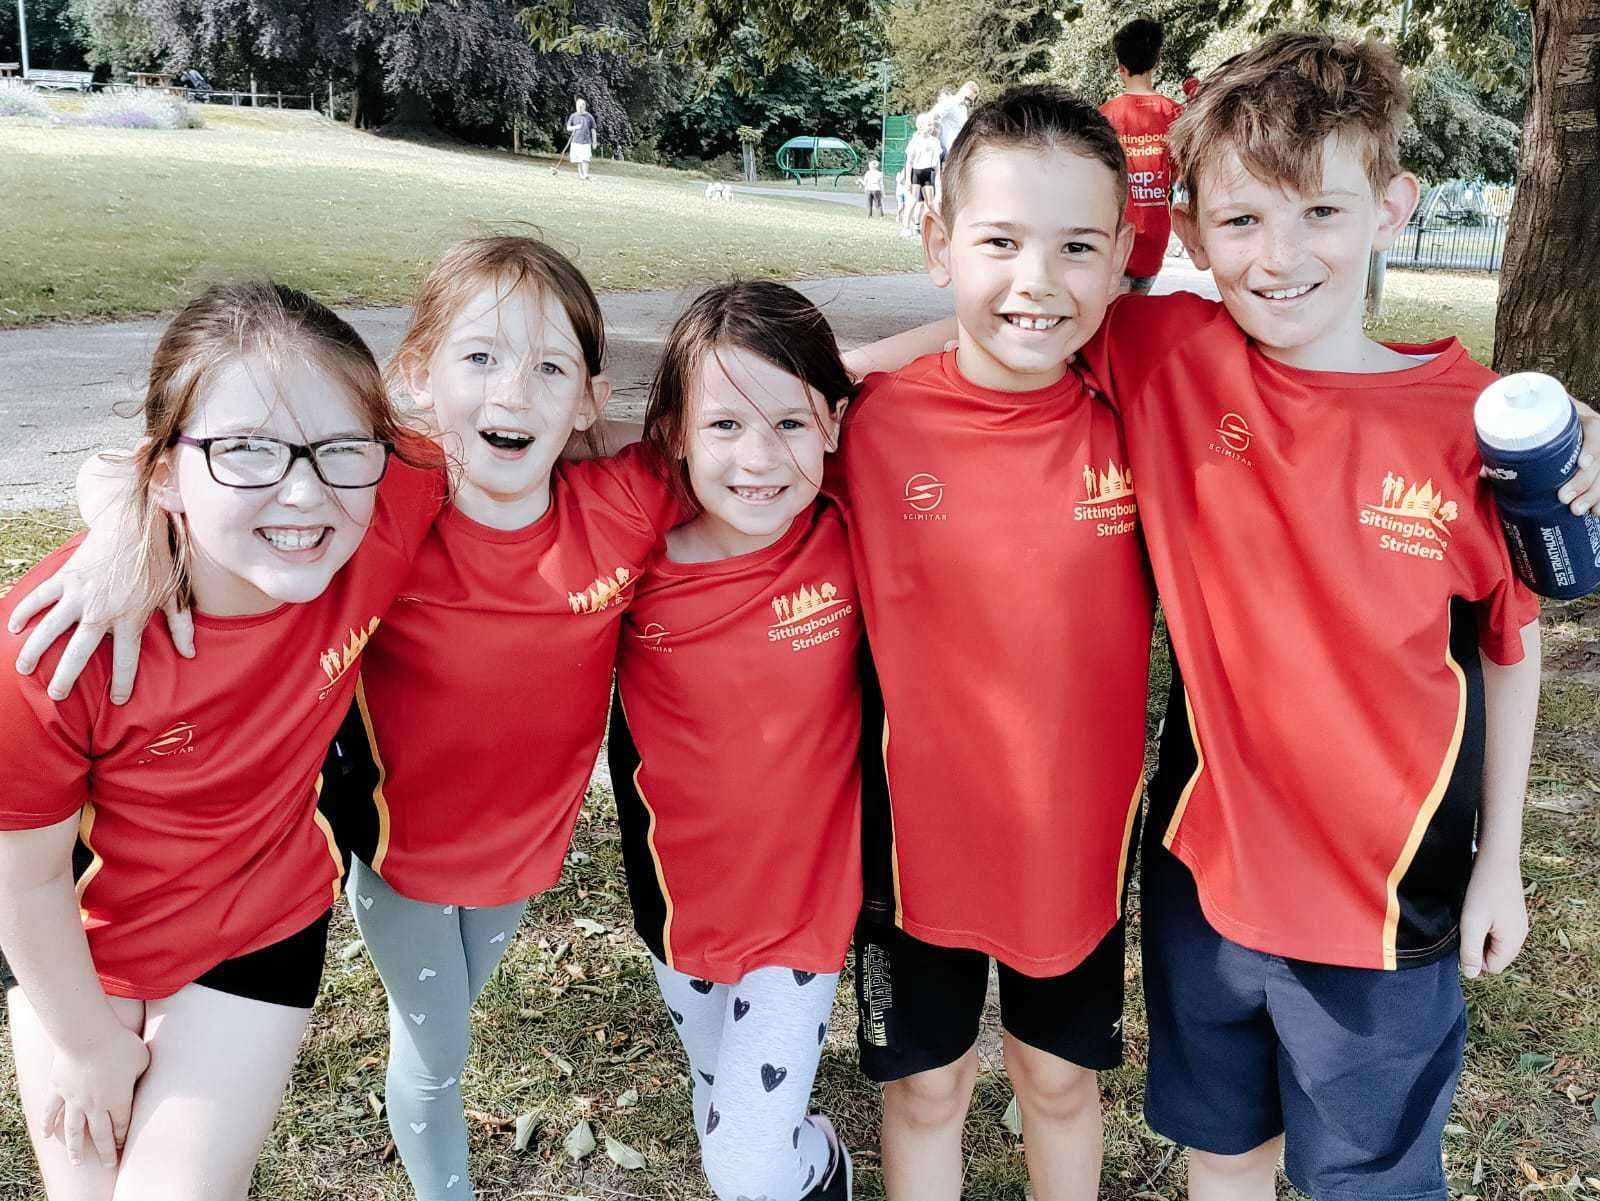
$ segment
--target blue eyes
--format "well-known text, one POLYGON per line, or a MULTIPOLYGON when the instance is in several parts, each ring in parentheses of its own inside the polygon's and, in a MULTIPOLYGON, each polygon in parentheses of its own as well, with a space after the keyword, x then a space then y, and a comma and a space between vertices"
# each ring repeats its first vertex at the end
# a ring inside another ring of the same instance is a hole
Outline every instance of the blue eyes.
MULTIPOLYGON (((721 432, 736 432, 739 428, 739 423, 733 419, 719 419, 709 423, 709 428, 721 432)), ((806 423, 798 419, 781 419, 774 427, 783 432, 790 432, 807 428, 806 423)))
MULTIPOLYGON (((478 367, 486 367, 496 365, 493 356, 487 352, 473 352, 464 356, 464 361, 478 367)), ((538 371, 542 374, 548 376, 564 376, 566 373, 560 365, 550 361, 543 361, 538 366, 538 371)))

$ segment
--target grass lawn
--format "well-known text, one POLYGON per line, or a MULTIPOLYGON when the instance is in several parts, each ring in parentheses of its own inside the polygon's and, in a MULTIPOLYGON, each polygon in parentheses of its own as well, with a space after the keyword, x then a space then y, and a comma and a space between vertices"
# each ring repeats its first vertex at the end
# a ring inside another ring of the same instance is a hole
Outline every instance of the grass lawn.
POLYGON ((1366 323, 1373 337, 1392 342, 1422 343, 1452 336, 1459 337, 1473 357, 1486 365, 1492 362, 1498 277, 1485 274, 1390 269, 1386 277, 1383 311, 1378 321, 1366 323))
POLYGON ((0 209, 0 327, 54 319, 110 318, 172 309, 206 281, 269 271, 329 302, 393 304, 409 300, 419 267, 456 239, 477 232, 534 230, 571 254, 597 289, 672 286, 740 274, 794 277, 912 270, 921 263, 919 246, 896 238, 892 221, 867 223, 856 210, 829 204, 740 197, 734 205, 706 204, 687 173, 597 160, 592 184, 579 185, 570 165, 551 175, 552 161, 492 151, 434 147, 381 139, 309 114, 206 107, 207 128, 187 131, 137 131, 0 122, 0 158, 5 164, 0 209))
MULTIPOLYGON (((609 795, 597 784, 579 824, 563 881, 538 901, 478 1007, 476 1052, 464 1078, 472 1118, 474 1170, 482 1198, 697 1201, 707 1197, 687 1123, 690 1089, 673 1031, 656 996, 645 954, 630 931, 617 825, 609 795), (578 1121, 588 1121, 602 1149, 575 1163, 561 1145, 578 1121), (643 1152, 648 1166, 626 1172, 605 1157, 606 1135, 643 1152), (515 1150, 517 1120, 527 1114, 534 1135, 524 1151, 515 1150)), ((1534 928, 1526 949, 1509 973, 1469 985, 1472 1044, 1445 1144, 1454 1197, 1493 1201, 1521 1197, 1600 1198, 1600 896, 1595 869, 1600 843, 1600 599, 1547 612, 1547 672, 1528 814, 1524 871, 1534 928)), ((255 1195, 281 1201, 403 1201, 411 1196, 398 1166, 384 1153, 389 1137, 380 1113, 386 1033, 384 993, 342 906, 335 925, 324 988, 290 1091, 258 1173, 255 1195)), ((1105 1076, 1106 1162, 1102 1196, 1109 1201, 1175 1201, 1182 1196, 1182 1153, 1151 1135, 1140 1119, 1145 1038, 1138 982, 1136 928, 1129 958, 1128 1065, 1105 1076)), ((876 1157, 878 1102, 854 1067, 853 1002, 842 988, 819 1078, 817 1106, 834 1115, 857 1156, 858 1197, 874 1201, 882 1196, 876 1157)), ((1021 1201, 1026 1179, 1020 1142, 1002 1121, 1011 1095, 1001 1072, 982 1074, 968 1131, 965 1197, 972 1201, 1021 1201)), ((0 520, 0 586, 71 531, 69 514, 42 512, 0 520)), ((30 1201, 39 1195, 13 1091, 0 1086, 0 1201, 30 1201)), ((1151 730, 1160 714, 1165 663, 1159 648, 1153 664, 1151 730)), ((0 1049, 0 1080, 10 1080, 8 1048, 0 1049)))

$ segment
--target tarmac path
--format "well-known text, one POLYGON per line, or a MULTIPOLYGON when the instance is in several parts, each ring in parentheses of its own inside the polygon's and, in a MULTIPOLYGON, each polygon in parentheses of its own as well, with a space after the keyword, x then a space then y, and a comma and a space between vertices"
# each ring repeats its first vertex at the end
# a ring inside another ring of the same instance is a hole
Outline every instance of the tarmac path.
MULTIPOLYGON (((165 323, 162 319, 97 324, 53 324, 0 332, 0 427, 9 432, 0 448, 0 513, 70 504, 73 481, 83 458, 96 448, 128 446, 139 433, 136 421, 126 414, 138 408, 148 361, 165 323)), ((827 314, 843 347, 848 349, 951 314, 951 298, 920 273, 885 276, 850 276, 796 282, 827 314)), ((667 331, 697 289, 691 288, 604 293, 609 373, 617 390, 610 414, 637 417, 642 411, 650 377, 667 331)), ((339 309, 362 334, 381 361, 395 348, 409 313, 406 308, 339 309)), ((1157 291, 1191 290, 1216 295, 1209 273, 1197 271, 1184 260, 1172 259, 1163 271, 1157 291)))

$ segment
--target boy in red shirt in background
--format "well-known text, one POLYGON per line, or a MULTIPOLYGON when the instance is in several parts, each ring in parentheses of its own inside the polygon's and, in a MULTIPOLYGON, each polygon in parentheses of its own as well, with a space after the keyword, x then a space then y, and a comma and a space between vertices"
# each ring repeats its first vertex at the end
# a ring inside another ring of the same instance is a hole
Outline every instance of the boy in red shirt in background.
POLYGON ((1125 274, 1125 288, 1138 293, 1149 293, 1161 268, 1170 236, 1171 222, 1168 207, 1170 164, 1166 132, 1183 110, 1180 104, 1156 92, 1152 82, 1163 39, 1163 28, 1158 21, 1137 18, 1119 29, 1112 40, 1124 93, 1100 108, 1117 133, 1127 159, 1129 186, 1127 219, 1137 232, 1125 274))

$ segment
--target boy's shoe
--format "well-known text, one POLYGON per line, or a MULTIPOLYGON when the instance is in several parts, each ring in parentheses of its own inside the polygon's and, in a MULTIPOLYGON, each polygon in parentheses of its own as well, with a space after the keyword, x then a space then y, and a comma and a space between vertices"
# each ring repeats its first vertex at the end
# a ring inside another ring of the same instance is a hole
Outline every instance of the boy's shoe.
POLYGON ((829 1165, 822 1178, 804 1197, 802 1201, 853 1201, 853 1166, 849 1153, 828 1117, 818 1114, 809 1116, 808 1121, 822 1132, 828 1143, 830 1151, 829 1165))

